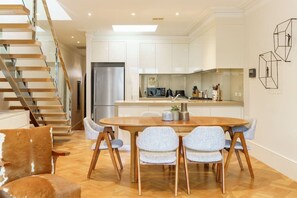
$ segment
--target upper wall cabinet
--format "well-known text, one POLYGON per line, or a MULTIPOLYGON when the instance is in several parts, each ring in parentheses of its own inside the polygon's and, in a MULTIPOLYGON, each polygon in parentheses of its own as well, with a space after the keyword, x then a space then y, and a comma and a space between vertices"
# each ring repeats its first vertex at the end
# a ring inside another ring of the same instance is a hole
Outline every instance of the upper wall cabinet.
POLYGON ((139 73, 152 73, 163 74, 168 73, 187 73, 188 69, 188 63, 189 55, 188 44, 180 44, 160 43, 154 44, 156 43, 140 43, 139 52, 139 73))
POLYGON ((207 26, 194 36, 190 44, 189 68, 189 72, 192 72, 196 70, 207 70, 219 68, 244 68, 244 44, 245 46, 243 18, 239 17, 223 17, 221 18, 216 18, 213 24, 207 26))
POLYGON ((126 43, 121 41, 97 41, 92 43, 92 62, 126 62, 126 43))
POLYGON ((139 73, 156 73, 156 48, 155 44, 149 43, 140 43, 139 50, 139 73))
POLYGON ((172 44, 172 72, 175 73, 184 73, 188 72, 189 58, 189 45, 187 44, 172 44))
POLYGON ((172 48, 171 44, 156 44, 156 73, 160 74, 165 73, 169 73, 171 72, 172 62, 172 48))

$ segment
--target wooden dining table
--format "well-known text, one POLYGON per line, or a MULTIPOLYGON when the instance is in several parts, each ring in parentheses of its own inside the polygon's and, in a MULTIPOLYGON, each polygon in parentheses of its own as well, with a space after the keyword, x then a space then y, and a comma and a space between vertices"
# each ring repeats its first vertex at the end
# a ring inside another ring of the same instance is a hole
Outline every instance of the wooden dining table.
MULTIPOLYGON (((188 121, 177 120, 179 121, 163 121, 161 117, 118 117, 104 118, 99 121, 102 126, 108 127, 113 126, 117 126, 121 129, 128 131, 130 134, 130 144, 131 150, 130 163, 130 172, 131 182, 137 182, 137 169, 136 162, 137 164, 136 147, 136 139, 138 132, 143 131, 146 127, 157 126, 168 126, 173 127, 176 133, 188 133, 192 131, 195 127, 200 126, 220 126, 226 131, 231 131, 230 128, 235 126, 239 126, 247 124, 249 122, 243 119, 226 117, 211 117, 191 116, 188 121)), ((241 140, 248 165, 251 167, 251 164, 243 132, 235 132, 232 136, 232 141, 225 165, 225 171, 227 171, 230 161, 232 155, 234 151, 234 147, 237 139, 239 138, 241 140)), ((252 177, 253 177, 253 173, 251 168, 249 168, 252 177)), ((92 158, 96 157, 95 150, 92 158)))

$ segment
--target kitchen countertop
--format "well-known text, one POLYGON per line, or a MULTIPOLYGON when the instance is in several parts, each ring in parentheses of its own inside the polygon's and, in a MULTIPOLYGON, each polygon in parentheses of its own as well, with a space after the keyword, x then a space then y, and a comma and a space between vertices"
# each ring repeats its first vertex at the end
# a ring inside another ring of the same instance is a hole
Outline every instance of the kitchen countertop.
POLYGON ((170 100, 172 99, 164 98, 159 99, 155 98, 149 98, 149 99, 142 100, 144 99, 136 100, 131 101, 133 100, 127 101, 129 100, 121 101, 116 101, 115 104, 117 106, 121 106, 140 105, 149 105, 158 106, 163 105, 161 106, 167 105, 171 106, 173 104, 187 103, 190 106, 243 106, 244 103, 241 101, 222 101, 202 100, 194 100, 182 99, 178 99, 173 102, 170 100))

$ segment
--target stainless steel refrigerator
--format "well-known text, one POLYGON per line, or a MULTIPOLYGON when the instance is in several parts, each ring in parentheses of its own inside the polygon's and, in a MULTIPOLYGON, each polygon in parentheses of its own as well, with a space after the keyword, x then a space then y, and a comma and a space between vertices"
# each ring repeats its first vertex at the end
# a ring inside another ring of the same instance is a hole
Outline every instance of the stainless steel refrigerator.
POLYGON ((118 100, 124 100, 125 86, 125 63, 92 63, 92 117, 95 122, 98 122, 101 118, 110 117, 114 117, 114 102, 118 100))

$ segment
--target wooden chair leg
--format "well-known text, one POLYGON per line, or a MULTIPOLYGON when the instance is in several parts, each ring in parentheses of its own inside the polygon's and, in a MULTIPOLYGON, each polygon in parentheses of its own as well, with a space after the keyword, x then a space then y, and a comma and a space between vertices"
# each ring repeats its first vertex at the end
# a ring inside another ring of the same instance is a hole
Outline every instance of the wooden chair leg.
POLYGON ((243 171, 244 170, 242 162, 239 151, 236 149, 235 148, 235 152, 239 165, 241 170, 243 171))
POLYGON ((95 160, 93 168, 94 171, 100 154, 100 150, 99 148, 95 159, 95 160))
POLYGON ((138 160, 137 160, 138 174, 138 189, 139 195, 142 195, 141 186, 141 182, 140 167, 140 159, 139 150, 137 147, 137 156, 138 160))
POLYGON ((221 167, 221 172, 222 186, 222 192, 224 195, 225 191, 225 176, 224 165, 224 161, 223 159, 221 165, 222 169, 221 167))
POLYGON ((116 147, 115 151, 118 161, 121 171, 123 168, 123 167, 121 159, 119 152, 119 151, 116 147))
POLYGON ((104 138, 104 135, 102 131, 100 134, 99 132, 99 135, 97 139, 95 149, 93 153, 93 155, 89 169, 87 176, 87 178, 90 178, 92 171, 92 169, 93 171, 96 165, 97 159, 99 156, 99 149, 101 142, 104 138))
MULTIPOLYGON (((123 169, 123 167, 120 156, 119 151, 118 149, 115 149, 115 151, 119 165, 121 170, 123 169)), ((109 131, 108 132, 112 140, 116 139, 115 138, 114 132, 111 127, 110 129, 109 127, 109 131)))
POLYGON ((246 161, 248 166, 251 177, 254 178, 254 175, 250 159, 248 152, 247 147, 243 133, 240 133, 239 136, 240 139, 242 144, 243 149, 243 153, 245 154, 246 161))
POLYGON ((180 156, 179 155, 180 151, 179 147, 176 151, 176 155, 177 159, 176 163, 175 178, 175 196, 177 196, 178 192, 177 194, 178 188, 178 184, 179 176, 178 178, 179 172, 179 160, 180 156))
POLYGON ((110 140, 109 141, 109 137, 107 133, 104 133, 104 138, 106 142, 109 152, 114 168, 116 173, 119 180, 121 179, 121 176, 118 168, 117 165, 113 151, 110 140))
POLYGON ((186 154, 186 150, 184 146, 181 148, 183 148, 183 152, 184 164, 185 171, 186 181, 187 189, 187 193, 190 194, 190 188, 189 181, 188 170, 187 161, 186 154))
POLYGON ((219 182, 220 182, 220 178, 221 170, 222 170, 220 166, 220 164, 217 164, 216 178, 216 181, 219 182))

